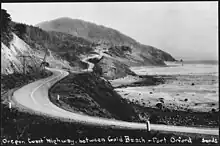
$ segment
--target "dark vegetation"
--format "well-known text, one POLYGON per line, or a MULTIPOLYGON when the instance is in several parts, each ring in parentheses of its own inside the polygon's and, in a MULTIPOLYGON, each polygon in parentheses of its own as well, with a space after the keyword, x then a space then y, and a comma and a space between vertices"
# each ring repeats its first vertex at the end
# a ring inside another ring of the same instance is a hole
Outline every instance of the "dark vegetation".
POLYGON ((90 42, 82 38, 76 37, 68 34, 57 32, 47 32, 37 27, 35 27, 31 25, 23 24, 15 22, 13 22, 15 27, 21 28, 23 28, 18 30, 24 30, 25 35, 20 35, 19 32, 15 31, 15 33, 23 39, 26 43, 30 45, 34 48, 40 49, 40 47, 45 48, 47 48, 53 51, 58 52, 74 51, 78 54, 87 53, 93 50, 92 49, 90 46, 92 46, 92 42, 90 42))
POLYGON ((132 49, 128 46, 113 46, 108 49, 109 53, 118 57, 126 57, 127 55, 127 53, 132 53, 132 49))
MULTIPOLYGON (((138 122, 138 118, 134 111, 134 109, 130 105, 125 102, 117 92, 113 90, 113 88, 110 83, 102 79, 97 75, 94 73, 85 73, 81 74, 77 74, 77 75, 72 74, 67 77, 61 81, 51 89, 51 94, 52 99, 51 99, 53 103, 56 99, 58 93, 62 98, 60 99, 63 104, 66 105, 70 106, 70 108, 76 108, 81 111, 93 116, 109 117, 110 116, 117 119, 128 121, 133 121, 136 119, 138 122)), ((62 104, 60 103, 54 103, 57 104, 62 104)))
POLYGON ((84 62, 80 60, 81 61, 77 61, 73 63, 77 63, 78 66, 83 69, 87 69, 89 67, 88 63, 84 62))
POLYGON ((95 64, 93 68, 93 72, 98 76, 103 76, 103 70, 101 66, 99 64, 95 64))
MULTIPOLYGON (((78 110, 89 115, 109 118, 113 118, 130 121, 131 119, 134 121, 141 121, 143 122, 150 119, 152 123, 159 124, 161 123, 169 125, 195 126, 210 127, 218 127, 219 123, 219 112, 213 111, 208 112, 210 113, 201 112, 181 111, 177 109, 170 109, 164 106, 164 101, 162 97, 159 101, 155 106, 157 108, 149 107, 145 107, 141 102, 137 101, 131 101, 127 99, 124 99, 114 91, 112 86, 107 82, 101 79, 95 74, 85 73, 86 74, 75 75, 71 75, 62 81, 57 85, 55 85, 51 91, 53 96, 51 100, 59 106, 63 103, 63 107, 70 104, 70 109, 78 110), (60 103, 56 103, 54 99, 58 93, 62 98, 60 103)), ((159 78, 153 78, 153 76, 141 76, 145 79, 150 78, 149 82, 153 83, 159 80, 159 78)))
POLYGON ((25 24, 14 22, 12 22, 14 30, 14 33, 17 35, 33 48, 35 50, 42 50, 44 51, 48 49, 54 52, 60 57, 65 60, 69 61, 71 66, 80 66, 84 64, 80 61, 79 56, 82 54, 88 54, 92 53, 93 49, 92 47, 93 43, 89 41, 82 38, 73 36, 68 34, 57 32, 47 32, 41 29, 40 28, 25 24))
POLYGON ((88 61, 94 64, 96 64, 101 61, 104 57, 103 55, 100 59, 98 58, 92 58, 88 59, 88 61))
POLYGON ((18 23, 12 22, 13 30, 13 31, 18 37, 22 38, 26 37, 24 36, 26 32, 26 25, 22 23, 18 23))
POLYGON ((103 76, 103 71, 102 67, 98 64, 104 57, 103 56, 99 59, 100 58, 92 58, 88 59, 88 61, 94 64, 93 70, 93 74, 94 73, 99 76, 103 76))
POLYGON ((5 9, 1 9, 1 42, 2 42, 7 46, 9 46, 9 42, 12 40, 13 36, 11 33, 12 29, 11 22, 11 18, 10 13, 9 15, 5 9))
POLYGON ((207 127, 213 127, 217 128, 219 125, 219 111, 214 111, 214 110, 207 113, 208 112, 191 112, 190 110, 188 111, 181 111, 173 109, 169 109, 164 106, 163 102, 160 102, 156 104, 156 106, 157 108, 148 107, 144 107, 141 103, 133 101, 130 101, 126 99, 123 100, 125 100, 130 104, 131 104, 134 109, 135 109, 136 113, 143 116, 143 119, 149 119, 151 123, 158 124, 163 123, 167 125, 187 126, 207 127))
POLYGON ((27 72, 26 74, 20 73, 15 73, 7 75, 1 74, 1 90, 7 91, 14 88, 21 87, 26 84, 33 82, 36 80, 47 77, 53 74, 49 71, 45 70, 46 71, 36 72, 27 72))
MULTIPOLYGON (((86 137, 90 139, 99 138, 104 138, 106 142, 102 143, 89 143, 92 144, 125 144, 125 142, 125 139, 123 143, 118 142, 107 142, 108 136, 115 137, 125 136, 129 136, 132 138, 139 138, 143 137, 146 143, 141 143, 141 144, 145 145, 148 143, 148 140, 154 138, 152 137, 157 137, 158 139, 162 139, 165 137, 167 140, 167 144, 171 143, 169 139, 172 137, 178 138, 180 135, 182 139, 186 139, 190 136, 193 144, 201 144, 202 138, 211 139, 212 137, 207 135, 207 136, 196 135, 192 134, 190 135, 186 135, 179 133, 169 134, 156 131, 151 131, 150 133, 146 131, 132 130, 116 130, 109 128, 105 128, 83 125, 75 123, 63 122, 59 120, 53 119, 48 117, 44 117, 27 113, 21 112, 15 109, 10 110, 4 105, 1 106, 2 111, 1 120, 2 127, 1 128, 1 145, 10 145, 8 144, 3 144, 3 139, 12 140, 24 140, 26 145, 39 145, 37 144, 32 144, 28 143, 28 138, 31 140, 38 140, 43 139, 43 144, 52 145, 55 144, 46 142, 45 138, 50 139, 56 140, 56 138, 63 140, 69 139, 71 140, 75 140, 77 145, 81 143, 78 141, 85 139, 86 137)), ((128 142, 127 144, 140 144, 140 143, 136 142, 128 142)), ((70 143, 65 143, 70 146, 70 143)), ((57 144, 63 144, 58 142, 57 142, 57 144)), ((166 143, 160 143, 163 145, 166 143)), ((150 143, 154 144, 151 141, 150 143)))

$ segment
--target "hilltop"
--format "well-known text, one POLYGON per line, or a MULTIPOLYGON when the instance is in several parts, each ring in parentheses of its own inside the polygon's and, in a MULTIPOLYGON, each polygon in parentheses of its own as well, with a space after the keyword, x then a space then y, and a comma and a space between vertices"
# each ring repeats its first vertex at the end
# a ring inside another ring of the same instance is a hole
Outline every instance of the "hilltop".
POLYGON ((47 51, 47 56, 46 61, 53 67, 72 69, 80 68, 84 69, 89 65, 81 60, 81 59, 94 54, 103 55, 103 57, 97 64, 101 70, 101 75, 108 79, 111 79, 125 76, 128 74, 135 74, 128 68, 132 66, 151 65, 165 65, 164 61, 176 61, 170 54, 151 46, 144 45, 114 29, 77 19, 73 19, 65 17, 40 23, 34 26, 11 21, 11 29, 7 33, 3 33, 1 41, 2 45, 2 52, 3 56, 2 63, 3 67, 1 72, 7 74, 14 71, 18 72, 22 72, 22 60, 18 56, 25 55, 29 55, 32 57, 28 58, 27 72, 31 67, 33 71, 42 60, 47 51))
MULTIPOLYGON (((100 25, 97 25, 93 23, 82 20, 76 19, 72 19, 67 17, 64 17, 60 18, 49 21, 42 22, 36 25, 38 27, 46 31, 52 31, 61 32, 75 36, 81 37, 85 39, 89 40, 97 44, 102 46, 104 48, 115 48, 116 45, 118 50, 123 50, 119 47, 122 46, 126 46, 131 48, 130 57, 126 57, 126 64, 135 65, 164 65, 164 61, 175 61, 175 60, 170 54, 163 51, 152 46, 146 45, 144 45, 140 43, 128 36, 122 33, 117 30, 100 25)), ((123 57, 121 56, 116 56, 119 57, 123 57)))

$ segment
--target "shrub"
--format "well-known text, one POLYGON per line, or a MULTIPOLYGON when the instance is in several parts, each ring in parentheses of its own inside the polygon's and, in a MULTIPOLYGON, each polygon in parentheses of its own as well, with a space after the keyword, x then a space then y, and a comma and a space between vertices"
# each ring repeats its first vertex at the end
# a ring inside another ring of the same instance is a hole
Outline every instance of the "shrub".
POLYGON ((157 123, 159 120, 159 116, 155 115, 157 114, 152 114, 149 119, 150 123, 157 123))
POLYGON ((164 108, 163 107, 162 103, 157 103, 156 106, 157 107, 160 109, 164 108))
POLYGON ((213 113, 215 113, 216 111, 213 107, 211 111, 213 113))
POLYGON ((163 103, 164 103, 164 98, 159 98, 160 102, 163 103))
POLYGON ((11 32, 12 29, 11 24, 11 18, 10 14, 8 14, 6 10, 2 9, 1 10, 1 42, 2 42, 8 47, 9 47, 9 43, 13 38, 13 36, 11 32))

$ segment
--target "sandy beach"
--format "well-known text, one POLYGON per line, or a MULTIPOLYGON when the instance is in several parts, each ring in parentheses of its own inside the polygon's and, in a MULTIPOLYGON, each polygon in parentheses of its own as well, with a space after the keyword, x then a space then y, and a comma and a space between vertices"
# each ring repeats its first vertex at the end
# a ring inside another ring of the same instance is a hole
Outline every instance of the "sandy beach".
MULTIPOLYGON (((131 101, 137 102, 144 106, 149 107, 153 107, 157 108, 156 104, 161 103, 165 107, 169 109, 173 109, 183 111, 187 111, 210 112, 214 110, 219 112, 219 108, 218 77, 218 71, 217 65, 190 64, 183 65, 172 63, 166 63, 170 66, 166 67, 139 67, 131 68, 136 74, 141 75, 160 75, 164 77, 170 77, 166 79, 164 84, 149 86, 129 87, 117 88, 115 89, 122 97, 130 100, 131 101)), ((115 80, 110 81, 112 85, 116 87, 120 85, 127 84, 140 81, 140 78, 131 76, 126 77, 115 80)))

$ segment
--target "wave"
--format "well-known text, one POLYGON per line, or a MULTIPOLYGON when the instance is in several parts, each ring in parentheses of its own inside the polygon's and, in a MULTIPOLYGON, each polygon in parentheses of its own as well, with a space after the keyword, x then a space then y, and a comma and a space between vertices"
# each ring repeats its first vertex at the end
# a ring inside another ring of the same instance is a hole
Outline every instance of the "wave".
POLYGON ((218 60, 184 60, 184 64, 204 64, 217 65, 219 64, 218 60))

